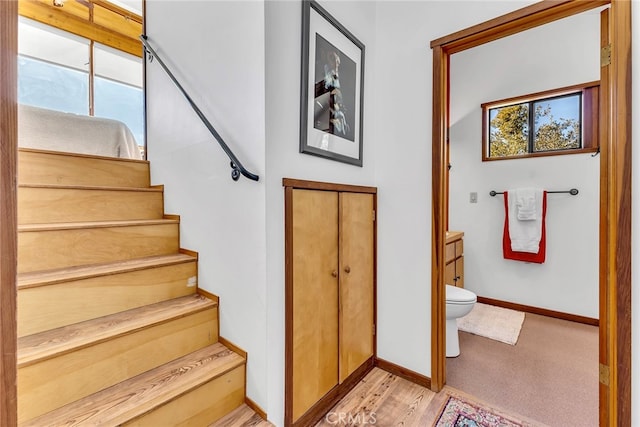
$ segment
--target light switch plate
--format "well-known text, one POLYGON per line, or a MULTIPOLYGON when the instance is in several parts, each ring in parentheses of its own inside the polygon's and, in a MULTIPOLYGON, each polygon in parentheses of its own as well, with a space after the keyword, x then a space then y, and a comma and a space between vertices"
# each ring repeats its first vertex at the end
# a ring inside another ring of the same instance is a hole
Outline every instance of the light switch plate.
POLYGON ((470 195, 470 203, 477 203, 477 192, 471 192, 470 195))

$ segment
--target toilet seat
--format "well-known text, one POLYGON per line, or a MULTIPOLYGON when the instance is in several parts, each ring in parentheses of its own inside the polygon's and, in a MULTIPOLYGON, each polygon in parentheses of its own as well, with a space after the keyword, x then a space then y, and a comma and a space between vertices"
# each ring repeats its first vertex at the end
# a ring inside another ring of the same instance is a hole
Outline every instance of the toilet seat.
POLYGON ((450 285, 446 285, 446 304, 465 304, 474 303, 478 300, 476 294, 468 290, 454 286, 450 285))

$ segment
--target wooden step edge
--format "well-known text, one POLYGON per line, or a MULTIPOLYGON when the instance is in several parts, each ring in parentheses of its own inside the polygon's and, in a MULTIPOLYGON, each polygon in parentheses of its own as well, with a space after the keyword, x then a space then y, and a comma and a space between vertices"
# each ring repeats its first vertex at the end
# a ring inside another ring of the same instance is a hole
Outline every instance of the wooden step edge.
POLYGON ((208 427, 218 427, 241 426, 264 427, 276 427, 272 423, 267 420, 266 415, 264 411, 260 412, 256 411, 247 401, 249 399, 245 399, 245 403, 240 406, 220 419, 209 425, 208 427))
POLYGON ((268 417, 266 411, 263 409, 255 402, 247 396, 245 396, 245 403, 255 414, 259 416, 260 419, 268 423, 269 426, 273 424, 269 423, 268 422, 268 417))
POLYGON ((197 260, 199 256, 198 253, 199 252, 194 251, 184 248, 180 248, 179 251, 180 253, 188 255, 196 258, 197 260))
POLYGON ((57 223, 31 224, 26 224, 18 225, 18 232, 29 232, 52 231, 78 229, 101 228, 129 227, 134 226, 158 225, 169 224, 178 224, 180 219, 168 218, 163 218, 161 219, 133 220, 103 221, 75 222, 57 223))
POLYGON ((223 337, 219 335, 217 340, 228 348, 242 356, 244 358, 248 360, 248 353, 244 350, 232 342, 223 337))
POLYGON ((161 185, 157 185, 146 187, 129 187, 107 186, 72 185, 44 184, 18 184, 18 191, 21 189, 35 188, 40 189, 51 189, 74 190, 96 190, 103 191, 126 192, 163 192, 165 186, 161 185))
POLYGON ((207 298, 211 299, 219 303, 219 298, 218 296, 207 291, 197 286, 196 288, 196 292, 201 295, 202 295, 207 298))
POLYGON ((76 157, 92 159, 104 160, 120 162, 131 162, 136 163, 149 164, 149 160, 114 157, 95 155, 80 153, 66 152, 60 151, 46 150, 30 148, 22 147, 18 147, 18 152, 22 152, 39 153, 49 155, 57 155, 67 157, 76 157))
POLYGON ((65 282, 119 274, 149 269, 174 265, 192 262, 197 262, 197 258, 185 253, 177 253, 169 255, 163 255, 106 263, 31 272, 21 273, 17 275, 17 289, 19 290, 51 285, 65 282))
POLYGON ((21 368, 91 346, 128 334, 217 307, 217 302, 196 294, 173 299, 78 323, 18 338, 18 348, 17 367, 21 368))
POLYGON ((212 380, 216 379, 237 368, 246 364, 246 359, 219 343, 216 343, 136 376, 120 383, 21 424, 20 427, 40 427, 44 425, 59 426, 86 425, 117 426, 137 418, 182 396, 212 380))

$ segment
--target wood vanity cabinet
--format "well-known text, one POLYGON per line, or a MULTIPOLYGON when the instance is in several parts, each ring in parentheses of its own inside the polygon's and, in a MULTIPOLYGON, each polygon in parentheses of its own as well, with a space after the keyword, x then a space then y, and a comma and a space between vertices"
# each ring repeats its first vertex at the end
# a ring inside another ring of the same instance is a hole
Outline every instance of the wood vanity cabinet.
POLYGON ((463 288, 464 286, 464 267, 463 244, 463 239, 464 233, 453 231, 447 233, 445 248, 445 284, 448 284, 463 288))
POLYGON ((375 274, 375 188, 347 186, 348 191, 341 191, 342 186, 329 185, 327 190, 319 183, 285 179, 285 258, 286 262, 285 315, 285 425, 309 425, 320 412, 329 410, 331 406, 322 410, 324 402, 331 403, 331 399, 345 390, 359 374, 364 375, 369 367, 373 367, 375 328, 374 304, 375 274))

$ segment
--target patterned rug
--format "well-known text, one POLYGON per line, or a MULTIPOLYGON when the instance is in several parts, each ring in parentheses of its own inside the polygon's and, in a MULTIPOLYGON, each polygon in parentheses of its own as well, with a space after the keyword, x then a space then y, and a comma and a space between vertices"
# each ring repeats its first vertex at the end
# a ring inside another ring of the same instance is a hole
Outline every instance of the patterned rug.
POLYGON ((466 397, 448 392, 446 402, 441 410, 436 422, 435 427, 522 427, 543 426, 540 424, 511 415, 507 415, 504 413, 488 406, 479 403, 466 397))

